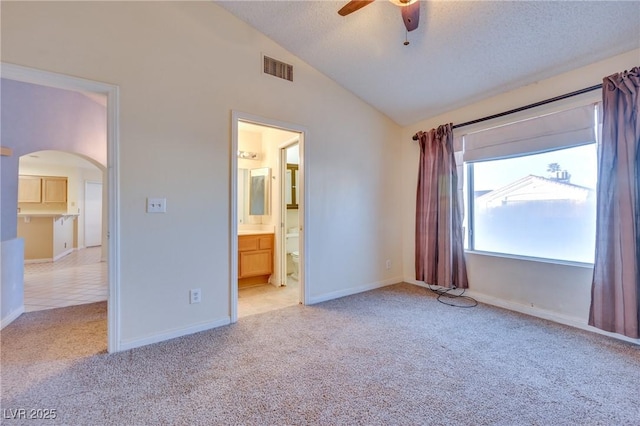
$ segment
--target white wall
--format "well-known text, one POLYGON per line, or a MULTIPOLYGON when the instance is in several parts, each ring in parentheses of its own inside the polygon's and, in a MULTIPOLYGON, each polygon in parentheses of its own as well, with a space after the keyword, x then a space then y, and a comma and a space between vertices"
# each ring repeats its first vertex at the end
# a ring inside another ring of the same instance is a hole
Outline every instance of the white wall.
POLYGON ((53 259, 56 260, 64 256, 72 251, 73 236, 74 218, 59 218, 53 220, 53 259))
POLYGON ((103 184, 102 226, 102 238, 103 242, 102 247, 102 260, 104 261, 108 256, 108 244, 105 243, 106 239, 108 225, 107 221, 108 213, 108 196, 106 192, 105 173, 98 168, 92 169, 83 169, 80 169, 80 178, 78 182, 78 202, 76 206, 80 212, 78 219, 78 248, 83 248, 86 246, 85 241, 85 196, 86 182, 98 182, 103 184))
POLYGON ((299 164, 299 145, 298 147, 297 145, 290 148, 288 148, 286 153, 287 157, 287 163, 292 164, 299 164))
POLYGON ((2 314, 0 321, 0 328, 4 328, 24 312, 24 302, 23 298, 24 286, 24 241, 21 237, 8 240, 2 241, 0 247, 0 277, 2 284, 0 290, 0 306, 2 314))
MULTIPOLYGON (((471 293, 479 300, 575 325, 586 326, 590 300, 592 268, 540 262, 467 253, 467 266, 471 293)), ((402 158, 403 172, 403 273, 406 281, 415 283, 414 240, 415 218, 415 191, 417 179, 419 148, 411 139, 415 132, 429 129, 448 122, 459 123, 494 114, 601 83, 603 77, 637 66, 640 62, 640 49, 533 84, 403 128, 402 158)), ((464 128, 465 132, 506 122, 528 115, 533 115, 559 108, 557 104, 477 125, 464 128)), ((564 102, 564 106, 575 104, 579 99, 574 98, 564 102)), ((594 97, 593 93, 581 97, 594 97)))
POLYGON ((122 346, 129 347, 225 323, 230 317, 230 216, 230 169, 230 126, 231 109, 307 127, 308 131, 306 172, 309 203, 307 283, 315 300, 346 294, 400 279, 400 179, 399 126, 291 54, 211 2, 3 2, 2 7, 2 61, 115 84, 120 87, 120 144, 121 304, 122 346), (293 64, 296 70, 294 83, 261 74, 260 61, 262 53, 293 64), (145 214, 145 197, 167 197, 167 214, 145 214), (188 295, 191 288, 202 288, 202 303, 190 306, 188 295), (395 267, 386 271, 384 259, 391 258, 395 267))
MULTIPOLYGON (((261 133, 252 131, 243 130, 239 130, 238 135, 238 150, 256 153, 262 155, 262 137, 261 133)), ((238 158, 238 168, 250 169, 253 168, 261 167, 261 159, 248 159, 238 158)))

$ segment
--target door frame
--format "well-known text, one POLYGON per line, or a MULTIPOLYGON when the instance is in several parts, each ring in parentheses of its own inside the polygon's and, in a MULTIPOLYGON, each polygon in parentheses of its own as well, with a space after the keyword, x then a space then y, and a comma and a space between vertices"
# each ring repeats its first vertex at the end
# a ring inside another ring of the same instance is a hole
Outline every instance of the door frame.
POLYGON ((18 65, 2 62, 2 78, 44 86, 84 93, 96 93, 107 97, 106 113, 107 117, 107 181, 108 189, 107 232, 106 236, 108 241, 108 277, 107 350, 111 353, 121 351, 120 308, 120 235, 119 201, 119 87, 115 85, 18 65))
MULTIPOLYGON (((237 184, 238 162, 237 154, 238 150, 238 125, 240 121, 273 128, 299 133, 299 147, 300 163, 299 167, 300 189, 300 201, 299 205, 302 212, 300 219, 299 243, 300 247, 299 282, 301 287, 300 300, 304 305, 309 303, 310 288, 307 271, 308 243, 306 228, 308 221, 308 212, 306 208, 308 204, 307 179, 308 174, 306 167, 305 143, 308 139, 309 132, 305 127, 235 110, 231 110, 231 117, 230 184, 230 223, 229 248, 230 280, 229 284, 230 294, 229 302, 230 322, 235 323, 238 319, 238 213, 237 184)), ((278 218, 277 223, 282 223, 281 213, 278 207, 278 218)), ((279 228, 275 234, 280 234, 279 228)), ((285 237, 281 235, 281 240, 285 237)), ((280 244, 285 244, 282 240, 280 244)))
MULTIPOLYGON (((100 185, 101 191, 101 202, 104 197, 104 192, 103 183, 100 181, 88 180, 84 180, 84 199, 83 203, 84 207, 83 234, 83 246, 84 248, 88 247, 87 242, 87 188, 91 185, 100 185)), ((101 206, 101 216, 100 239, 101 247, 103 243, 102 239, 104 236, 102 221, 102 217, 104 212, 104 208, 105 207, 101 206)))
MULTIPOLYGON (((286 285, 287 279, 287 256, 286 239, 287 231, 286 220, 287 208, 284 195, 286 190, 286 173, 287 169, 286 152, 287 148, 297 145, 299 146, 299 136, 297 136, 284 142, 278 146, 278 165, 280 180, 280 204, 279 202, 280 220, 279 224, 281 235, 281 244, 279 248, 279 265, 279 280, 281 285, 286 285)), ((303 285, 300 288, 300 300, 304 299, 303 289, 303 285)), ((300 239, 298 244, 300 247, 300 239)))

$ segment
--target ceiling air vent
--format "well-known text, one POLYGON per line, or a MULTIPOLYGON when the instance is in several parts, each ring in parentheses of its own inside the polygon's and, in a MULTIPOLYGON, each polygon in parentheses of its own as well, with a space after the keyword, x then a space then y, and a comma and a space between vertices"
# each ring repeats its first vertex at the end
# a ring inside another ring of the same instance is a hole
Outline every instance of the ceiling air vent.
POLYGON ((264 68, 264 73, 280 78, 290 81, 293 81, 293 66, 269 57, 267 56, 263 56, 264 68))

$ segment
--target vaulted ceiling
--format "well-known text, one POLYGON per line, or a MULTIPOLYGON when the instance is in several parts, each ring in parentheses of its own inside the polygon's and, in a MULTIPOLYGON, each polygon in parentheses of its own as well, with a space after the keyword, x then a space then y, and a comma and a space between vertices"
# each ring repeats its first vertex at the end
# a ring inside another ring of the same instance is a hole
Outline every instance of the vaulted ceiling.
POLYGON ((344 18, 336 13, 347 1, 299 1, 233 1, 216 3, 257 29, 401 125, 407 125, 510 90, 640 47, 640 1, 421 1, 420 27, 407 35, 409 45, 404 46, 405 32, 399 7, 386 0, 378 0, 344 18))

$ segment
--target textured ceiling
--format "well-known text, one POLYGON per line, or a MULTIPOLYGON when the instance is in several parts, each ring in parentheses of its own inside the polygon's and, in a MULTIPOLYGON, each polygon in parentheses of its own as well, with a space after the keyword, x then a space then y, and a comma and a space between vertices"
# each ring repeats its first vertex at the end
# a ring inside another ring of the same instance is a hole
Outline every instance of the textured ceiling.
POLYGON ((421 1, 420 27, 408 35, 409 45, 404 47, 405 32, 398 7, 385 0, 379 0, 346 17, 339 16, 337 12, 347 1, 234 1, 217 3, 379 110, 401 125, 408 125, 483 99, 640 47, 640 1, 441 1, 421 1))

